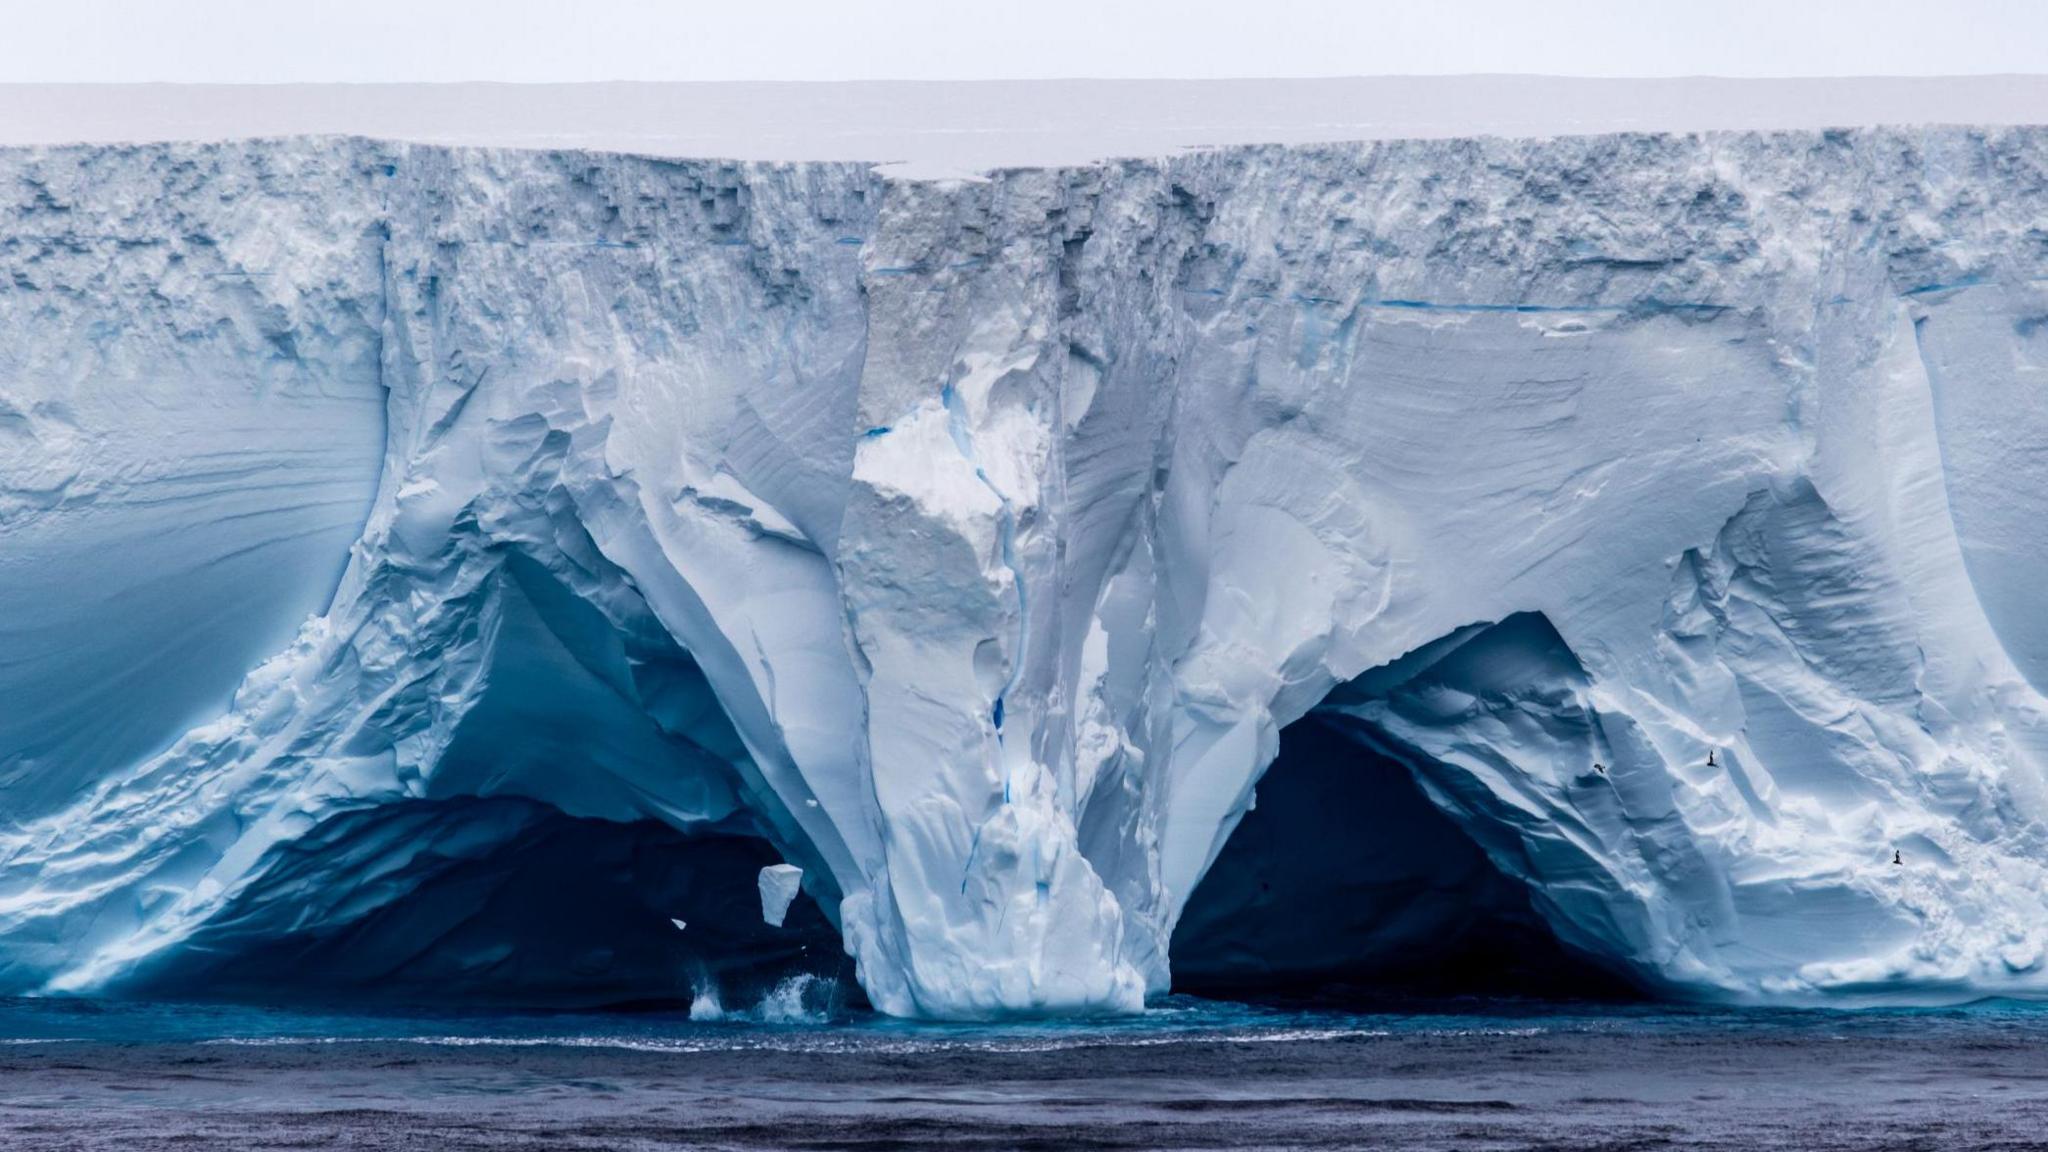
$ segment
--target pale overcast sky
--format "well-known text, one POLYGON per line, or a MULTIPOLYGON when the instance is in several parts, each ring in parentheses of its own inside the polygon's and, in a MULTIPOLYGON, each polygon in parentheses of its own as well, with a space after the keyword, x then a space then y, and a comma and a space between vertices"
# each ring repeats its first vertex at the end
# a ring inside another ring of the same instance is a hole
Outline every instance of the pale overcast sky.
POLYGON ((977 79, 1079 77, 1184 78, 1512 72, 1600 76, 1756 76, 1919 75, 2048 72, 2048 3, 2041 0, 1094 0, 133 0, 0 0, 0 82, 173 80, 195 82, 977 79))

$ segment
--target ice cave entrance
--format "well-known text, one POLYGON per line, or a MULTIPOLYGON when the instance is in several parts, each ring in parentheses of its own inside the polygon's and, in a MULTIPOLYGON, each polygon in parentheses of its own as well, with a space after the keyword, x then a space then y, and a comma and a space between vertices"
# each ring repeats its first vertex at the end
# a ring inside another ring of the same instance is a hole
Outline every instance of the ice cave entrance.
POLYGON ((687 833, 655 820, 620 822, 574 817, 532 801, 501 798, 416 802, 369 810, 333 821, 294 848, 239 907, 149 980, 150 990, 183 998, 267 1000, 288 992, 294 1001, 563 1009, 682 1008, 711 988, 728 1004, 752 1004, 795 976, 820 976, 820 989, 850 986, 838 932, 809 897, 798 896, 780 928, 764 923, 756 885, 758 871, 782 859, 764 839, 725 833, 687 833), (330 883, 320 877, 344 863, 355 867, 360 909, 336 909, 309 931, 280 931, 275 918, 301 888, 330 883))
POLYGON ((479 599, 475 626, 492 636, 483 686, 424 780, 424 797, 329 814, 304 835, 277 848, 257 881, 193 940, 140 977, 142 991, 175 997, 542 1008, 687 1007, 710 991, 727 1006, 745 1007, 800 976, 829 997, 855 988, 838 930, 815 900, 799 893, 779 927, 763 920, 759 874, 785 860, 738 798, 744 746, 694 660, 644 612, 621 629, 532 561, 516 555, 504 562, 490 595, 479 599))
MULTIPOLYGON (((1470 831, 1432 803, 1416 776, 1430 766, 1405 763, 1384 751, 1391 744, 1368 723, 1328 706, 1339 698, 1403 683, 1398 661, 1337 689, 1328 702, 1282 730, 1278 755, 1257 786, 1255 807, 1246 814, 1187 903, 1171 943, 1174 991, 1230 999, 1366 1002, 1455 995, 1615 1000, 1639 995, 1627 981, 1558 939, 1534 908, 1526 885, 1496 867, 1470 831)), ((1554 674, 1556 661, 1529 655, 1564 649, 1542 617, 1525 613, 1457 637, 1466 650, 1461 657, 1512 692, 1519 681, 1554 674)))

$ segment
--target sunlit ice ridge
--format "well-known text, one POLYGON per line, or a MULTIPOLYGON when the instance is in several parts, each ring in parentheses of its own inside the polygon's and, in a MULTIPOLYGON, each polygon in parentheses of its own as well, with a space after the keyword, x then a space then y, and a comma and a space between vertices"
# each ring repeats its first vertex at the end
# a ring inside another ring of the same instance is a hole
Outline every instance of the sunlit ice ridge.
POLYGON ((0 993, 470 1001, 507 1004, 756 1003, 850 977, 885 1014, 946 1018, 1129 1012, 1174 988, 1230 993, 1468 978, 1734 1003, 1935 1003, 2046 990, 2048 619, 2033 593, 2048 562, 2048 410, 2032 394, 2048 354, 2048 146, 2041 81, 1587 82, 1478 78, 1103 86, 631 86, 511 92, 558 119, 487 125, 459 86, 422 99, 414 129, 388 123, 405 91, 159 89, 170 119, 135 118, 139 90, 1 88, 0 183, 0 897, 0 993), (650 147, 605 134, 686 106, 696 118, 650 147), (779 114, 786 130, 750 155, 737 128, 779 114), (1723 92, 1722 123, 1688 120, 1699 92, 1723 92), (1431 130, 1401 116, 1476 108, 1431 130), (897 136, 834 137, 853 120, 897 136))

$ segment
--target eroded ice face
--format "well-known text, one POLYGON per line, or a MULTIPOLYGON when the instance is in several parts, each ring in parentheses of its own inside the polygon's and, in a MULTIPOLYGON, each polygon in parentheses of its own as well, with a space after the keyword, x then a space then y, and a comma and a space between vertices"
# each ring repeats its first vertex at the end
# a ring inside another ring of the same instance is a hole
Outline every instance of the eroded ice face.
MULTIPOLYGON (((1295 835, 1277 873, 1323 880, 1354 868, 1387 926, 1334 916, 1289 959, 1432 939, 1444 904, 1388 897, 1387 877, 1483 883, 1504 923, 1644 986, 1727 999, 1936 998, 2034 990, 2041 978, 2040 620, 2027 601, 2046 418, 2024 401, 2039 343, 2041 133, 1935 130, 1254 148, 946 182, 892 182, 859 165, 734 165, 329 141, 7 152, 0 433, 0 686, 0 983, 26 991, 172 986, 204 959, 365 932, 400 950, 413 923, 431 963, 639 986, 695 947, 779 981, 829 922, 884 1012, 950 1017, 1133 1009, 1170 984, 1175 925, 1202 886, 1225 908, 1253 891, 1213 872, 1291 723, 1325 727, 1328 769, 1404 773, 1403 792, 1332 788, 1348 804, 1422 803, 1452 842, 1391 864, 1295 835), (508 916, 450 929, 451 876, 564 915, 583 885, 632 928, 554 951, 508 916), (705 912, 635 896, 693 876, 724 878, 705 912), (564 884, 530 867, 537 854, 595 870, 564 884)), ((1246 938, 1206 912, 1205 946, 1246 938)))

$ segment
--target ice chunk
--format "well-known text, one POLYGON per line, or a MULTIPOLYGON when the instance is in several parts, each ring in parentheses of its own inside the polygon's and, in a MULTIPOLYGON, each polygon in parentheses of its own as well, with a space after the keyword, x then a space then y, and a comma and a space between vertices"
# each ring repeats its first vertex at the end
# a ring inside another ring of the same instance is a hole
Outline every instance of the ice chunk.
POLYGON ((800 890, 803 870, 797 866, 783 863, 763 867, 758 874, 758 884, 763 921, 771 926, 782 927, 790 906, 800 890))

